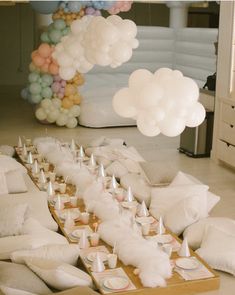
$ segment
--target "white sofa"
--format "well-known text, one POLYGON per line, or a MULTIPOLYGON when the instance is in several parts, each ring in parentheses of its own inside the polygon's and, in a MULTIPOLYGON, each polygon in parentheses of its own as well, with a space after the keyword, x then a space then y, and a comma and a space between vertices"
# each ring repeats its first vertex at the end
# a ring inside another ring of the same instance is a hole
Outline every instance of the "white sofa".
POLYGON ((216 58, 214 44, 217 41, 218 29, 186 28, 175 30, 171 28, 139 26, 137 35, 140 45, 134 52, 130 61, 115 69, 108 67, 95 67, 92 71, 85 75, 86 84, 80 89, 84 99, 81 104, 81 114, 79 118, 79 124, 83 126, 92 127, 124 126, 129 125, 133 125, 136 123, 131 119, 122 118, 116 114, 112 108, 112 100, 113 96, 117 90, 127 85, 129 75, 136 69, 144 68, 153 72, 162 67, 167 67, 180 70, 185 75, 194 79, 200 88, 204 85, 207 77, 216 71, 216 58))

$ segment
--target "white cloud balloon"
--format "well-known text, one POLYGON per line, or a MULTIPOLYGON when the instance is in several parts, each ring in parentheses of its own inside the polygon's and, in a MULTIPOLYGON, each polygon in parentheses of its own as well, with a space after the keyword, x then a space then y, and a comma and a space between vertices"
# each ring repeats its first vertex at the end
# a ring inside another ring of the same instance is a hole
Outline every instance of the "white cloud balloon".
POLYGON ((61 39, 61 42, 57 44, 53 53, 53 57, 58 63, 60 67, 59 72, 60 76, 65 80, 69 80, 73 78, 77 71, 81 73, 86 73, 92 69, 94 65, 117 67, 126 62, 131 58, 133 49, 137 48, 139 44, 138 40, 136 39, 137 29, 136 25, 133 21, 125 19, 125 20, 115 14, 106 18, 99 16, 85 16, 78 20, 73 21, 71 25, 71 33, 61 39))
POLYGON ((149 71, 145 69, 140 69, 133 72, 129 78, 129 87, 120 89, 114 96, 113 101, 113 107, 117 114, 123 117, 128 117, 136 119, 138 128, 140 132, 147 136, 155 136, 161 133, 170 137, 176 136, 183 132, 186 126, 191 127, 195 127, 201 124, 205 117, 205 110, 201 103, 198 102, 199 94, 199 89, 195 81, 183 75, 180 71, 166 68, 161 68, 153 74, 149 71))

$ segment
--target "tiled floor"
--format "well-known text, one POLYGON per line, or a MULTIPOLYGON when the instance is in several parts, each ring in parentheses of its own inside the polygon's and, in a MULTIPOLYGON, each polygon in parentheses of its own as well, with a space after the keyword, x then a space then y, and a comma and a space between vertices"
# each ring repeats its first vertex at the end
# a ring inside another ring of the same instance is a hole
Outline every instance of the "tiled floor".
MULTIPOLYGON (((153 138, 148 138, 140 134, 138 130, 134 127, 94 129, 79 127, 74 129, 60 128, 54 125, 45 125, 38 123, 34 117, 33 111, 34 107, 21 99, 19 94, 20 88, 12 88, 0 89, 0 144, 16 145, 19 135, 28 138, 33 138, 39 136, 43 136, 47 134, 61 139, 70 140, 73 138, 82 145, 86 145, 89 141, 102 135, 114 138, 116 137, 123 138, 127 144, 135 146, 140 153, 149 163, 149 172, 154 173, 164 167, 173 165, 175 169, 184 171, 193 175, 209 186, 211 191, 221 196, 221 202, 213 209, 212 216, 227 216, 235 219, 235 172, 225 167, 218 165, 208 158, 193 159, 181 154, 177 150, 179 143, 179 137, 175 138, 168 138, 164 136, 160 136, 153 138)), ((231 275, 221 274, 221 287, 219 291, 214 291, 204 294, 213 295, 234 295, 235 279, 231 275)))

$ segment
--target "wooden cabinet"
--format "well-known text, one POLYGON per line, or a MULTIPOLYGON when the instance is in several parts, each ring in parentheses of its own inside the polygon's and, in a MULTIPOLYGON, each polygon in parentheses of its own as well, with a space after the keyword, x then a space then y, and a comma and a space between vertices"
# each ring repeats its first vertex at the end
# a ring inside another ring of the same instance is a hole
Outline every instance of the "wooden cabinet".
POLYGON ((216 160, 221 161, 235 168, 235 3, 232 1, 221 1, 219 33, 218 48, 217 78, 216 89, 216 97, 214 129, 212 153, 212 158, 216 160))

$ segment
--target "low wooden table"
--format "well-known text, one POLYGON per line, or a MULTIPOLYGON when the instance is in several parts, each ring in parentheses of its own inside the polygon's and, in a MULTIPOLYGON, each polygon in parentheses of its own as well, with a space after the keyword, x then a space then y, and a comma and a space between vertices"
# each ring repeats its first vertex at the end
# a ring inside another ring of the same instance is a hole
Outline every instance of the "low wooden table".
MULTIPOLYGON (((192 257, 196 257, 213 275, 213 277, 204 279, 185 281, 178 273, 173 270, 173 274, 170 279, 166 280, 167 286, 165 287, 147 288, 142 285, 140 280, 138 276, 134 274, 134 267, 124 265, 119 259, 116 267, 121 267, 125 272, 136 288, 135 290, 127 291, 115 292, 124 295, 130 294, 149 295, 175 295, 192 294, 214 290, 218 289, 220 284, 220 279, 218 274, 213 270, 194 252, 190 249, 192 257)), ((71 243, 70 239, 65 230, 63 224, 57 215, 53 206, 49 205, 49 208, 51 213, 58 225, 62 233, 68 240, 71 243)), ((31 172, 27 167, 20 154, 18 149, 16 147, 16 152, 20 161, 28 170, 28 172, 34 183, 39 187, 37 183, 31 172)), ((86 266, 86 265, 82 259, 80 261, 85 269, 92 277, 99 291, 103 294, 102 290, 99 285, 95 280, 90 268, 86 266)), ((89 225, 93 230, 94 224, 98 222, 97 218, 93 216, 90 216, 89 225)), ((78 200, 78 207, 81 212, 85 211, 84 210, 84 204, 82 200, 78 200)), ((67 187, 67 191, 71 196, 75 191, 74 186, 70 185, 67 187)), ((99 245, 104 245, 111 253, 111 247, 101 240, 100 241, 99 245)), ((179 257, 176 252, 173 252, 171 258, 173 260, 179 257)), ((175 239, 181 243, 182 241, 170 231, 168 231, 175 239)), ((82 225, 79 220, 75 225, 82 225)), ((68 208, 70 207, 68 204, 68 208)))

